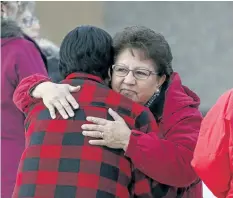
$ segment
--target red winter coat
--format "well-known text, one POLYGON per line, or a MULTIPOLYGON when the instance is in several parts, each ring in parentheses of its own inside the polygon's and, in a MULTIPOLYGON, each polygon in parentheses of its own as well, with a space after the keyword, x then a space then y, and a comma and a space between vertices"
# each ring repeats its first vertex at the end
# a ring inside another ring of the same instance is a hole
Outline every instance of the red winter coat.
MULTIPOLYGON (((198 109, 200 103, 200 99, 196 94, 186 87, 182 85, 181 80, 178 74, 174 73, 171 78, 171 82, 165 94, 165 100, 162 118, 160 120, 159 125, 161 134, 159 138, 155 133, 145 134, 138 132, 138 136, 131 136, 131 137, 126 155, 130 157, 137 168, 150 177, 161 183, 172 186, 181 187, 188 186, 195 182, 198 178, 191 165, 191 161, 193 157, 193 152, 196 145, 202 119, 202 115, 198 109)), ((202 185, 200 181, 199 183, 190 188, 182 197, 185 198, 202 198, 202 185)))
POLYGON ((197 173, 204 182, 209 189, 213 192, 213 194, 219 198, 233 198, 233 89, 232 89, 220 97, 220 98, 207 114, 202 123, 202 124, 198 141, 194 154, 194 158, 192 161, 192 165, 197 173))
MULTIPOLYGON (((139 131, 132 131, 138 135, 131 135, 129 144, 126 152, 126 156, 130 157, 136 167, 151 178, 163 184, 179 187, 187 187, 194 183, 198 180, 198 177, 191 166, 191 161, 193 157, 193 152, 196 145, 202 119, 202 115, 198 109, 200 103, 200 99, 196 94, 186 87, 182 85, 181 80, 178 74, 174 73, 172 76, 171 81, 165 95, 165 100, 163 114, 159 122, 159 126, 161 133, 158 138, 157 133, 152 132, 148 134, 144 134, 139 131)), ((28 90, 32 88, 31 84, 35 84, 35 80, 39 81, 38 77, 30 77, 22 83, 20 85, 15 92, 14 97, 15 104, 23 111, 28 111, 28 104, 32 102, 28 90)), ((202 198, 202 184, 200 182, 187 190, 182 198, 202 198)), ((173 188, 170 193, 173 195, 177 189, 173 188)), ((168 196, 169 198, 173 198, 173 196, 168 196)))

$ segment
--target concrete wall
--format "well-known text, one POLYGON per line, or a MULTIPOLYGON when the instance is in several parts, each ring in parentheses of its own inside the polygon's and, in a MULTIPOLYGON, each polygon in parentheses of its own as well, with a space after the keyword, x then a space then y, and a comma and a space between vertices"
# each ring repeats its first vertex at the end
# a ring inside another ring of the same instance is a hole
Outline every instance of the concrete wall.
POLYGON ((43 34, 58 43, 69 30, 80 24, 93 24, 104 28, 112 34, 126 26, 138 24, 147 26, 163 34, 166 38, 171 46, 174 58, 173 65, 174 69, 179 72, 185 84, 198 93, 202 101, 201 109, 207 109, 212 106, 220 95, 228 89, 233 87, 233 2, 37 2, 37 12, 41 21, 43 34))

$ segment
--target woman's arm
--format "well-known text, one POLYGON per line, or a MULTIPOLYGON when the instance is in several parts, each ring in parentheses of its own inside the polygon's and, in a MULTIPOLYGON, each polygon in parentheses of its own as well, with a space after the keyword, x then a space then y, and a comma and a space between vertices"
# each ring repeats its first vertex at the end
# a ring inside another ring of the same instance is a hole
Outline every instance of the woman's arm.
POLYGON ((230 131, 229 146, 229 156, 230 170, 230 174, 231 174, 230 178, 229 187, 229 192, 228 190, 226 198, 230 198, 233 197, 233 114, 232 117, 230 121, 231 122, 230 125, 230 131))
POLYGON ((229 152, 230 166, 231 177, 229 186, 230 188, 227 194, 226 198, 229 198, 233 197, 233 120, 230 122, 232 122, 231 125, 231 132, 229 146, 230 144, 229 148, 229 152))
POLYGON ((29 109, 30 106, 37 101, 38 101, 39 97, 32 97, 31 92, 36 86, 44 82, 50 82, 50 80, 48 76, 40 74, 35 74, 31 75, 22 79, 16 89, 13 95, 13 100, 18 109, 25 113, 27 113, 29 109))
MULTIPOLYGON (((131 159, 135 167, 151 178, 157 181, 157 182, 172 186, 181 187, 187 187, 195 181, 197 180, 197 176, 191 166, 191 160, 193 156, 193 151, 196 144, 202 119, 200 112, 196 109, 192 108, 185 108, 185 112, 181 111, 174 114, 168 119, 166 120, 171 126, 163 138, 156 130, 146 134, 141 131, 130 130, 124 121, 116 120, 109 110, 109 112, 115 121, 109 121, 94 117, 87 117, 87 120, 95 124, 86 124, 82 126, 85 136, 96 138, 98 134, 102 133, 110 135, 111 134, 117 134, 117 137, 124 137, 120 142, 119 138, 117 142, 123 143, 121 148, 125 150, 125 155, 131 159), (180 118, 178 123, 172 125, 173 121, 178 117, 180 118)), ((108 139, 113 139, 114 135, 113 136, 108 139)), ((94 144, 97 145, 104 145, 102 144, 94 144)), ((159 130, 163 132, 163 129, 159 130)))
MULTIPOLYGON (((191 161, 193 156, 193 152, 196 144, 202 119, 199 111, 191 108, 189 110, 185 109, 187 116, 187 111, 189 111, 190 115, 189 117, 184 117, 175 125, 168 131, 164 138, 158 137, 157 134, 152 132, 148 134, 145 134, 139 131, 132 131, 139 135, 131 135, 129 143, 126 152, 126 156, 130 157, 136 168, 140 170, 145 174, 151 178, 161 183, 173 186, 180 187, 186 187, 188 186, 198 179, 196 174, 191 166, 191 161)), ((176 117, 181 116, 184 112, 180 111, 172 115, 176 117)))
MULTIPOLYGON (((229 114, 227 115, 229 130, 230 128, 229 133, 229 157, 230 171, 231 177, 230 175, 229 190, 227 193, 227 194, 226 198, 230 198, 233 197, 233 95, 232 93, 230 100, 231 101, 229 107, 229 114)), ((230 92, 233 93, 233 90, 230 92)))
POLYGON ((50 80, 47 76, 35 74, 25 78, 20 82, 15 91, 13 96, 13 100, 15 104, 19 109, 25 113, 27 113, 30 106, 34 104, 39 99, 43 98, 44 105, 49 109, 52 118, 56 118, 55 112, 55 108, 57 109, 64 119, 68 119, 68 114, 71 118, 74 114, 71 105, 75 109, 79 108, 78 104, 71 94, 70 92, 75 92, 79 90, 81 86, 74 87, 70 85, 66 84, 57 84, 50 82, 50 80))
POLYGON ((233 97, 229 97, 231 96, 230 92, 225 93, 227 94, 222 95, 215 105, 211 109, 207 114, 204 119, 201 126, 200 133, 196 147, 194 152, 194 156, 192 161, 192 165, 197 174, 201 178, 208 188, 212 191, 214 195, 220 198, 230 197, 233 196, 233 184, 232 180, 233 172, 233 161, 232 157, 233 155, 232 151, 233 141, 233 115, 232 111, 233 107, 233 97))

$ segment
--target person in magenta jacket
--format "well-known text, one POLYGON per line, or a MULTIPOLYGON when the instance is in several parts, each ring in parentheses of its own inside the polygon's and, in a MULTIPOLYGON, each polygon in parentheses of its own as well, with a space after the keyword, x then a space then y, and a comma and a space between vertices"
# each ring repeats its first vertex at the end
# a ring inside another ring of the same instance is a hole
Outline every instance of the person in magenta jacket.
MULTIPOLYGON (((126 28, 114 36, 115 59, 115 63, 109 72, 112 89, 139 103, 149 107, 158 123, 160 129, 159 133, 152 132, 145 134, 139 131, 131 131, 120 116, 116 121, 111 121, 95 118, 86 118, 90 121, 96 124, 83 126, 83 134, 94 138, 89 144, 106 146, 125 150, 125 155, 131 159, 135 167, 152 179, 152 188, 156 193, 156 188, 163 189, 160 193, 160 197, 165 197, 202 198, 202 184, 195 172, 191 166, 191 162, 196 144, 202 119, 202 116, 198 108, 200 104, 200 100, 198 96, 188 88, 182 84, 179 74, 173 71, 172 66, 172 56, 170 48, 167 42, 163 36, 146 27, 136 26, 126 28), (99 141, 93 140, 97 137, 103 137, 99 141)), ((56 116, 53 108, 56 107, 63 117, 67 118, 73 114, 67 102, 66 108, 62 110, 61 105, 65 103, 65 98, 57 93, 56 84, 49 82, 42 83, 37 86, 29 86, 34 82, 40 83, 40 77, 35 75, 24 79, 17 89, 14 95, 15 104, 23 111, 27 110, 33 102, 32 96, 38 98, 43 98, 44 104, 50 109, 52 118, 56 116)))
POLYGON ((13 94, 15 89, 22 79, 33 74, 38 73, 47 76, 47 72, 45 68, 45 64, 42 57, 43 57, 39 49, 34 42, 25 36, 13 21, 7 20, 2 18, 1 23, 1 112, 2 116, 1 121, 2 122, 1 127, 1 198, 7 198, 11 197, 15 183, 17 169, 19 161, 25 145, 24 126, 24 114, 17 109, 13 102, 13 94))
MULTIPOLYGON (((48 77, 46 66, 46 58, 41 51, 37 44, 21 30, 16 22, 17 15, 21 2, 17 1, 1 1, 1 124, 1 194, 1 198, 7 198, 11 197, 15 183, 18 165, 20 158, 25 146, 24 125, 24 114, 18 110, 13 101, 13 94, 17 86, 24 78, 33 74, 39 74, 48 77)), ((69 97, 72 95, 67 93, 69 97)), ((72 91, 72 87, 65 85, 71 88, 72 91)))

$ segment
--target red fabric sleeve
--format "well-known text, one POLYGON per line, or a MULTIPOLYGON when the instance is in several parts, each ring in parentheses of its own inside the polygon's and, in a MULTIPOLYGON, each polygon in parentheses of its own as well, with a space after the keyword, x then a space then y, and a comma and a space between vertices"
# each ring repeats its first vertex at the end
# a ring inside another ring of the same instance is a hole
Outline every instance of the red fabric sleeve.
POLYGON ((200 115, 193 115, 182 120, 170 129, 166 135, 164 139, 159 138, 155 132, 151 132, 147 134, 141 133, 143 132, 133 130, 130 139, 128 147, 125 154, 126 156, 130 157, 135 167, 151 178, 161 183, 173 186, 180 187, 186 187, 192 184, 196 180, 198 179, 196 174, 192 168, 190 163, 193 156, 193 151, 196 144, 197 139, 200 127, 200 124, 202 119, 200 115))
POLYGON ((201 178, 206 185, 213 193, 213 194, 219 198, 233 198, 233 183, 232 179, 233 175, 233 155, 232 151, 233 147, 233 142, 232 138, 233 134, 233 116, 232 112, 233 108, 233 97, 231 97, 232 102, 230 106, 229 99, 230 94, 224 94, 211 109, 206 116, 203 121, 201 127, 200 134, 198 140, 197 145, 194 152, 194 157, 192 161, 192 165, 200 178, 201 178), (227 110, 231 111, 231 116, 227 117, 227 110))
POLYGON ((25 113, 27 113, 31 105, 39 100, 32 97, 31 98, 30 91, 34 88, 39 84, 43 82, 50 81, 50 79, 46 76, 39 74, 35 74, 25 78, 20 82, 15 91, 13 95, 13 101, 19 110, 20 110, 25 113))
POLYGON ((194 153, 194 157, 192 161, 192 165, 198 175, 217 198, 226 198, 226 193, 229 189, 228 184, 230 176, 229 171, 229 165, 228 146, 227 141, 228 137, 225 135, 223 135, 223 124, 220 128, 219 121, 214 127, 209 125, 211 130, 211 134, 206 126, 202 125, 202 127, 198 141, 197 146, 194 153))
POLYGON ((229 147, 229 151, 230 167, 230 171, 231 177, 229 186, 230 188, 227 194, 226 198, 233 198, 233 115, 230 121, 231 122, 230 124, 231 128, 230 126, 230 132, 229 147))

